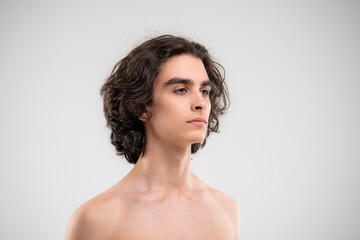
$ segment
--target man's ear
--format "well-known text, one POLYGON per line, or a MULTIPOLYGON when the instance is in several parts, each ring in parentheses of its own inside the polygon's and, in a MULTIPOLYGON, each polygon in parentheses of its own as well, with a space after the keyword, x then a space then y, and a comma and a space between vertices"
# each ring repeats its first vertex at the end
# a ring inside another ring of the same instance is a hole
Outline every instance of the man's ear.
POLYGON ((142 121, 146 121, 152 118, 152 116, 151 112, 147 109, 145 109, 145 111, 142 115, 137 118, 142 121))
POLYGON ((138 118, 139 120, 144 121, 148 120, 149 119, 146 113, 145 112, 140 116, 138 118))

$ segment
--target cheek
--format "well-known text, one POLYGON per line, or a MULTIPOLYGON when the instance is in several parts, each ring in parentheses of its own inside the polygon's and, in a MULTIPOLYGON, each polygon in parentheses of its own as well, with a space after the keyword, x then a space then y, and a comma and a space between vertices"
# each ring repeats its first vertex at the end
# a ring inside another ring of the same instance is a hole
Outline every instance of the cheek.
POLYGON ((186 120, 186 116, 188 109, 186 101, 181 101, 177 100, 177 101, 174 100, 172 101, 168 99, 167 101, 162 101, 155 106, 157 107, 152 108, 152 111, 154 119, 158 124, 167 124, 171 123, 175 125, 176 125, 176 123, 182 122, 186 120))
POLYGON ((158 136, 163 138, 170 139, 175 139, 183 132, 186 125, 187 117, 184 110, 184 106, 179 105, 167 104, 163 104, 162 106, 158 105, 156 109, 153 109, 154 113, 153 114, 153 118, 151 124, 152 131, 158 136))
POLYGON ((207 104, 207 108, 206 108, 205 112, 207 115, 208 117, 210 114, 212 105, 211 104, 210 99, 207 104))
POLYGON ((173 122, 182 121, 183 119, 186 115, 187 108, 185 102, 186 101, 174 101, 172 102, 168 101, 167 103, 161 104, 160 108, 158 110, 159 117, 165 118, 170 120, 170 118, 173 122))

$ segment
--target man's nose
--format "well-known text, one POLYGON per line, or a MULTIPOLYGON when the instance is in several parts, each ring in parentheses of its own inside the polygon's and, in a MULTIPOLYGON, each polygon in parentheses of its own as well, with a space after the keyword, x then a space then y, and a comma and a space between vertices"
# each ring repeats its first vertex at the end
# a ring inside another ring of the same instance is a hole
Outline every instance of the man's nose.
POLYGON ((192 110, 194 111, 205 110, 208 106, 208 104, 204 96, 200 93, 199 94, 195 94, 197 95, 195 96, 192 104, 192 110))

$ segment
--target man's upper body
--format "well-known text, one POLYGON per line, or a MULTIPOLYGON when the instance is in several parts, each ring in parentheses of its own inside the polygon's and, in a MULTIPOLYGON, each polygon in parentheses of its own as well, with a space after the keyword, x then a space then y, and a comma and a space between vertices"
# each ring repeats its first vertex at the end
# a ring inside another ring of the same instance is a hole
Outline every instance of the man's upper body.
POLYGON ((213 240, 234 240, 238 239, 240 218, 240 211, 236 201, 227 195, 204 185, 193 175, 193 179, 200 184, 194 190, 181 192, 177 191, 172 192, 161 190, 144 191, 135 189, 130 189, 131 185, 126 186, 126 180, 120 182, 108 190, 87 202, 77 209, 70 220, 66 236, 66 240, 90 240, 94 239, 98 240, 107 239, 119 240, 172 239, 196 240, 200 239, 213 240))
POLYGON ((202 142, 206 139, 209 129, 209 124, 213 123, 211 119, 212 104, 211 91, 216 91, 214 81, 209 75, 210 71, 204 66, 204 61, 192 54, 179 54, 169 58, 161 65, 161 69, 155 78, 152 99, 146 106, 146 111, 136 119, 143 123, 146 139, 146 144, 133 169, 120 181, 112 187, 84 204, 77 209, 71 218, 66 233, 66 240, 112 239, 116 240, 173 239, 200 240, 198 239, 234 240, 238 239, 240 219, 240 208, 234 199, 229 196, 206 185, 192 173, 190 168, 192 149, 192 144, 202 142))

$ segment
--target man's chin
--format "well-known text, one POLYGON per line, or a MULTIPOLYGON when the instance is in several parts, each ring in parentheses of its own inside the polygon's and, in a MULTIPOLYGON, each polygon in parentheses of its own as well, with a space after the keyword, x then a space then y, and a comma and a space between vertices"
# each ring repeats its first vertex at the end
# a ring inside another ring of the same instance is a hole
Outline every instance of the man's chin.
POLYGON ((205 137, 201 137, 194 139, 192 142, 192 144, 198 143, 202 143, 205 139, 205 137))

